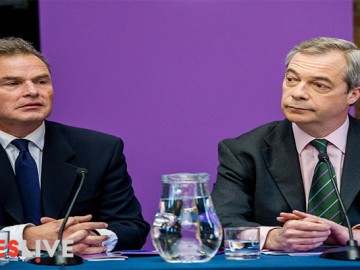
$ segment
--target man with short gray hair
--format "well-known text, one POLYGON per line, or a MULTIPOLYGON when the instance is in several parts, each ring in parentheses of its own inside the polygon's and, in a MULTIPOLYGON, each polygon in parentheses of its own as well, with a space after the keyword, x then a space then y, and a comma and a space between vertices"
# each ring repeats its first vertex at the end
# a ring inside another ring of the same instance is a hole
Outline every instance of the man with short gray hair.
MULTIPOLYGON (((333 179, 344 198, 344 203, 352 227, 360 223, 360 182, 357 178, 360 174, 360 121, 349 115, 349 108, 360 98, 360 54, 356 45, 346 40, 320 37, 305 41, 294 47, 289 53, 286 59, 286 68, 283 81, 281 106, 286 119, 266 124, 236 138, 225 139, 219 143, 219 162, 217 179, 212 192, 215 208, 224 227, 237 226, 261 226, 261 246, 270 250, 306 251, 324 244, 345 245, 349 237, 348 232, 336 193, 336 189, 330 180, 333 179), (328 156, 329 162, 325 162, 328 156)), ((355 239, 360 240, 360 230, 353 228, 355 239)))

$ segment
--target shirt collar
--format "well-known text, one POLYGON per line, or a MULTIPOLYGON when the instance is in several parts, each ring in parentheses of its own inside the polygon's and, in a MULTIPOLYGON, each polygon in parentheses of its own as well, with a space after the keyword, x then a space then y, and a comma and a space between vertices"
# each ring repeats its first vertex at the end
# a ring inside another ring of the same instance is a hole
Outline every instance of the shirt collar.
MULTIPOLYGON (((345 154, 346 144, 347 140, 347 136, 349 125, 349 117, 347 117, 345 122, 336 130, 330 134, 323 138, 326 139, 345 154)), ((316 138, 306 133, 302 130, 294 123, 292 123, 292 126, 295 139, 296 146, 298 154, 300 154, 303 150, 312 140, 316 138)))
MULTIPOLYGON (((29 134, 25 137, 22 139, 27 139, 30 141, 34 144, 42 151, 44 146, 45 128, 45 122, 43 122, 38 128, 31 133, 29 134)), ((5 150, 11 142, 13 140, 17 138, 13 136, 0 130, 0 143, 5 150)))

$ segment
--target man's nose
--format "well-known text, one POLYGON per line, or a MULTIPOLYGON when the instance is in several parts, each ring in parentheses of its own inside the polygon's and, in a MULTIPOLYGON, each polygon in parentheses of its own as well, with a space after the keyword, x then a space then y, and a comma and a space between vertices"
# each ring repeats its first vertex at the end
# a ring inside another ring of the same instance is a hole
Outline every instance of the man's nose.
POLYGON ((28 96, 29 95, 33 96, 38 94, 38 90, 36 86, 33 82, 26 82, 24 86, 25 90, 25 92, 28 96))
POLYGON ((308 86, 304 83, 300 83, 293 87, 292 92, 292 97, 295 99, 307 99, 309 97, 308 90, 308 86))

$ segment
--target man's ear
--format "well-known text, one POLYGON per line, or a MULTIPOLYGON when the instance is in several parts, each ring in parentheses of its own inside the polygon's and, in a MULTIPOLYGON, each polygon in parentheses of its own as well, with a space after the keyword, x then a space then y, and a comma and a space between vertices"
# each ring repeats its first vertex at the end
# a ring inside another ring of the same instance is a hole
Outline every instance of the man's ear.
POLYGON ((348 104, 351 105, 355 104, 358 100, 360 97, 360 87, 356 87, 351 90, 350 91, 348 94, 348 104))

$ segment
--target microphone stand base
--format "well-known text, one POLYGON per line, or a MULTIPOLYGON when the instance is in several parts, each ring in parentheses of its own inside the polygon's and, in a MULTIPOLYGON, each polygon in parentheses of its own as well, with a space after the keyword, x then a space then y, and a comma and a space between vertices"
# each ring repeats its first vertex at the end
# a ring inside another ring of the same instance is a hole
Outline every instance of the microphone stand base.
POLYGON ((360 248, 357 246, 346 246, 342 247, 331 249, 322 253, 320 256, 322 258, 337 260, 343 260, 356 261, 360 260, 360 248))
POLYGON ((72 257, 61 257, 63 256, 46 257, 34 258, 27 261, 28 263, 40 265, 49 265, 58 266, 65 265, 63 266, 71 265, 75 265, 82 264, 83 262, 83 258, 74 254, 74 256, 72 257))

